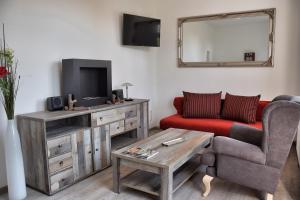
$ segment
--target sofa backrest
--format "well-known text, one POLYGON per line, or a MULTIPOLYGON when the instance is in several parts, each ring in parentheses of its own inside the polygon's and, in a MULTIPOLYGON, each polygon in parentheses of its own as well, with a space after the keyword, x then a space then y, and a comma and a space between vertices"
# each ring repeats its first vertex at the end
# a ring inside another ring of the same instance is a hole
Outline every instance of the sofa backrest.
MULTIPOLYGON (((258 121, 262 121, 262 119, 263 109, 271 102, 269 101, 260 101, 258 107, 256 115, 256 120, 258 121)), ((177 114, 182 115, 183 113, 183 97, 175 97, 173 103, 173 104, 177 111, 177 114)), ((222 98, 222 106, 224 102, 224 101, 222 98)))

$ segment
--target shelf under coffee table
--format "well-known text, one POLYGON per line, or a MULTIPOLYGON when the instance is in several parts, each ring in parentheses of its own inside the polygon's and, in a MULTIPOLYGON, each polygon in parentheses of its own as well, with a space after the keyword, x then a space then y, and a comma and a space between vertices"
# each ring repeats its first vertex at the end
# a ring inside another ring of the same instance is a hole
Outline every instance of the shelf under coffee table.
MULTIPOLYGON (((140 170, 136 170, 128 175, 121 179, 121 185, 134 189, 148 193, 152 195, 159 196, 160 194, 161 183, 160 179, 160 175, 153 173, 145 171, 140 170)), ((198 156, 193 159, 187 162, 174 173, 173 174, 173 193, 178 189, 187 181, 193 176, 199 167, 199 158, 198 156)))
POLYGON ((194 131, 179 129, 168 129, 129 146, 113 152, 112 154, 113 170, 113 186, 114 192, 119 193, 121 185, 148 193, 159 197, 164 200, 171 200, 174 192, 188 180, 196 172, 199 165, 199 158, 197 154, 210 144, 213 137, 213 133, 194 131), (138 147, 155 150, 160 153, 154 157, 147 160, 134 157, 123 153, 133 147, 138 147), (121 179, 120 174, 120 166, 127 166, 137 170, 126 176, 121 179), (163 142, 180 137, 184 138, 184 142, 167 147, 161 145, 163 142))

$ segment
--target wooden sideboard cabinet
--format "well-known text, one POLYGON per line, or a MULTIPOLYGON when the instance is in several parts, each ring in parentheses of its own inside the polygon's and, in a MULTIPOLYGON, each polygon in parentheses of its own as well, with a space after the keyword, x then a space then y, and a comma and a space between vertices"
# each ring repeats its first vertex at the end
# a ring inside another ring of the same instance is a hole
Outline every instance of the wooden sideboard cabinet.
POLYGON ((26 181, 27 185, 44 193, 51 195, 81 180, 110 166, 111 164, 111 151, 117 149, 121 148, 144 138, 148 137, 148 131, 149 127, 148 122, 148 104, 149 100, 135 99, 135 101, 112 105, 103 105, 92 108, 88 110, 80 111, 39 112, 21 115, 17 116, 17 122, 21 140, 24 161, 26 181))

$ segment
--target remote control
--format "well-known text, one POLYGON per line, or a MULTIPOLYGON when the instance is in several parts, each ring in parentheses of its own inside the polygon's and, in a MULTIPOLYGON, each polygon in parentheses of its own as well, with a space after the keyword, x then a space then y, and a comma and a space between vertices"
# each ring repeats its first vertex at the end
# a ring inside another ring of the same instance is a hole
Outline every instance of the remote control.
POLYGON ((162 145, 167 146, 169 146, 180 143, 184 141, 184 138, 175 138, 177 139, 170 140, 162 143, 162 145))

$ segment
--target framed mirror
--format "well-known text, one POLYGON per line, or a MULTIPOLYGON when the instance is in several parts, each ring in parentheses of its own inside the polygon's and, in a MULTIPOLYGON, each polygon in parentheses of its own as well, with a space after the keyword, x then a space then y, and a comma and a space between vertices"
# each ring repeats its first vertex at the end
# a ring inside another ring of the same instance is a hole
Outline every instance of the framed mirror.
POLYGON ((272 67, 274 58, 274 47, 275 9, 266 9, 262 10, 221 14, 180 18, 178 20, 178 67, 234 67, 241 66, 272 67))

